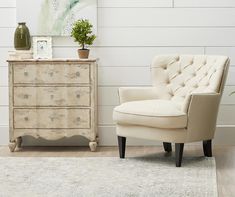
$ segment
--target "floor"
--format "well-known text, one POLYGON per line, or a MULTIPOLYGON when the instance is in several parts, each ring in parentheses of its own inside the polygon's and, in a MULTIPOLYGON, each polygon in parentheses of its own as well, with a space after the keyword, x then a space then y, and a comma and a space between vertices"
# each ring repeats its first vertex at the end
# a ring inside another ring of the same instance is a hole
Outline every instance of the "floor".
MULTIPOLYGON (((46 157, 81 157, 98 157, 105 156, 109 157, 114 156, 118 156, 118 151, 117 147, 98 147, 96 152, 90 152, 89 148, 85 147, 26 147, 11 154, 7 146, 0 146, 0 156, 3 157, 11 156, 22 157, 26 156, 39 157, 43 156, 46 157)), ((215 146, 213 149, 213 154, 216 159, 218 188, 219 192, 219 197, 235 197, 235 146, 215 146)), ((163 148, 159 146, 146 146, 144 147, 127 147, 126 156, 129 157, 139 156, 147 154, 152 154, 156 153, 163 152, 163 148)), ((202 147, 198 145, 189 145, 185 146, 184 157, 191 156, 202 156, 202 147)))

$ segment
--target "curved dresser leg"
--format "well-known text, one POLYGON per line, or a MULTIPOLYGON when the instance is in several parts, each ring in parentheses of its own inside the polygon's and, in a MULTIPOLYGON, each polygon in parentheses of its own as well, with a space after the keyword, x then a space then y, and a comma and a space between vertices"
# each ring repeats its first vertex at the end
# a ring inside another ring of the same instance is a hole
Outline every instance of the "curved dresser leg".
POLYGON ((91 151, 93 152, 96 151, 97 143, 98 142, 89 142, 89 146, 91 151))
POLYGON ((9 142, 8 146, 11 152, 14 152, 17 144, 16 141, 12 141, 10 142, 9 142))
POLYGON ((20 148, 22 144, 22 137, 18 137, 16 140, 17 147, 20 148))

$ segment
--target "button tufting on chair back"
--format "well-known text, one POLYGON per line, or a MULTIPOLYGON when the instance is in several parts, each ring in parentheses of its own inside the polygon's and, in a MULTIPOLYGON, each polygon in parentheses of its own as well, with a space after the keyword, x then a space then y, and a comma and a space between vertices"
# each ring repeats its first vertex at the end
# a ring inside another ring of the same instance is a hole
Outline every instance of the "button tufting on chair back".
POLYGON ((155 57, 152 63, 152 78, 153 86, 157 87, 158 91, 158 99, 164 99, 173 100, 177 102, 183 102, 190 93, 205 93, 218 92, 220 87, 221 79, 228 58, 224 56, 217 56, 195 55, 163 55, 155 57))
POLYGON ((203 141, 203 145, 204 155, 210 157, 212 156, 211 142, 214 137, 216 127, 216 123, 219 106, 229 67, 229 58, 224 56, 188 55, 162 55, 154 57, 151 68, 152 78, 152 87, 123 87, 119 88, 120 105, 114 108, 113 118, 116 124, 116 131, 118 139, 120 158, 125 158, 125 151, 126 137, 132 137, 136 138, 162 141, 166 152, 172 151, 171 143, 175 143, 175 150, 176 166, 180 168, 183 154, 184 143, 203 141))

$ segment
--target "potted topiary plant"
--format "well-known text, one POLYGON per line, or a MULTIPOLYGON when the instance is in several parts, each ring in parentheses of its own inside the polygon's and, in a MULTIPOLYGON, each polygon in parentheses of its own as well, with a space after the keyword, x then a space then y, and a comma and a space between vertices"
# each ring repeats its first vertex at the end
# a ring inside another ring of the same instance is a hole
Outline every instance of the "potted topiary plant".
POLYGON ((85 48, 87 44, 88 45, 92 45, 96 37, 93 33, 92 35, 92 29, 93 25, 88 21, 90 20, 84 19, 80 19, 74 23, 71 33, 71 37, 73 37, 75 42, 78 42, 79 44, 82 48, 80 49, 78 49, 78 54, 80 59, 85 59, 89 57, 89 49, 85 48))

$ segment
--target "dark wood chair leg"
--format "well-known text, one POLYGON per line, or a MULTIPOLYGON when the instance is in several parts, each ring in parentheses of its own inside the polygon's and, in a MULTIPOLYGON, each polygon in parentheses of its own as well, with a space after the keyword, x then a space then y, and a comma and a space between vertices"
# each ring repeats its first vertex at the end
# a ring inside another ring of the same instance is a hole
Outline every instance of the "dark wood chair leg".
POLYGON ((203 142, 203 147, 204 155, 207 157, 212 157, 212 140, 206 140, 204 141, 203 142))
POLYGON ((175 155, 176 163, 176 167, 181 167, 182 159, 183 155, 184 143, 175 143, 175 155))
POLYGON ((118 140, 119 152, 120 158, 125 158, 125 154, 126 142, 126 137, 124 137, 118 136, 118 140))
POLYGON ((171 152, 172 151, 172 147, 171 143, 165 142, 163 142, 163 146, 165 151, 167 152, 171 152))

